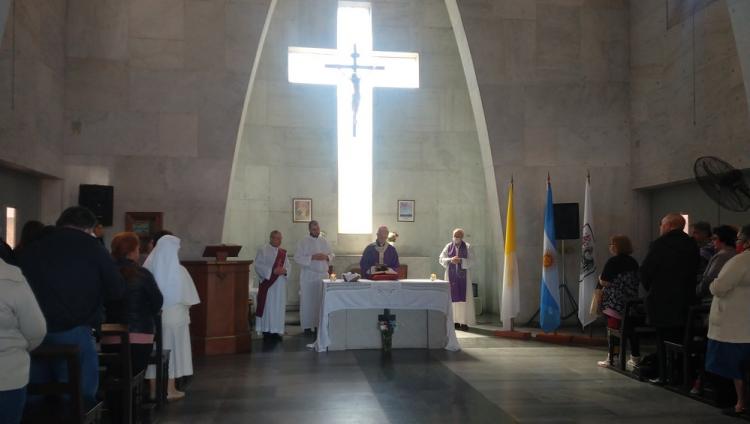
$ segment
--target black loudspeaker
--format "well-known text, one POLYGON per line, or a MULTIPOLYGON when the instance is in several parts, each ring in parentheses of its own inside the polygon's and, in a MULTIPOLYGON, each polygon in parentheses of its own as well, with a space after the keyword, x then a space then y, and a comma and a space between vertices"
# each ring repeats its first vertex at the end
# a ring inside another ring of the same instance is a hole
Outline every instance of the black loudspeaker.
POLYGON ((557 240, 572 240, 580 238, 579 211, 578 203, 554 203, 554 214, 555 236, 557 240))
POLYGON ((111 226, 113 221, 113 187, 100 185, 79 185, 79 193, 78 204, 91 210, 96 215, 98 222, 104 226, 111 226))

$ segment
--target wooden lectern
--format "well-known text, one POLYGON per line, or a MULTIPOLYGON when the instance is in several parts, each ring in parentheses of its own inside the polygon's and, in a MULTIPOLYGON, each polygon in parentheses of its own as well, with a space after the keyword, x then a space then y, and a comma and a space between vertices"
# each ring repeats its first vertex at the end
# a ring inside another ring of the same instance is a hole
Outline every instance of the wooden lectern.
POLYGON ((194 280, 201 302, 190 309, 191 320, 190 329, 193 354, 197 356, 249 352, 251 348, 248 320, 248 291, 251 261, 226 261, 227 256, 236 257, 241 246, 225 246, 207 246, 203 256, 215 256, 214 259, 181 262, 194 280))

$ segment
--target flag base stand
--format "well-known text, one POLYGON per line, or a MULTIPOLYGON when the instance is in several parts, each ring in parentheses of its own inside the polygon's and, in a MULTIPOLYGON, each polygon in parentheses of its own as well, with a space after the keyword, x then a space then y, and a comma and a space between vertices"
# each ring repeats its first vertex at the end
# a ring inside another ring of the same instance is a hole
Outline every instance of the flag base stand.
MULTIPOLYGON (((562 283, 558 286, 560 293, 559 300, 560 298, 561 322, 577 314, 579 308, 576 299, 568 287, 567 280, 565 273, 565 240, 561 240, 561 251, 562 273, 562 283), (568 305, 570 305, 570 312, 566 312, 566 300, 568 305)), ((539 307, 532 316, 524 325, 526 327, 531 327, 540 313, 540 309, 539 307)), ((537 320, 537 326, 539 324, 537 320)))

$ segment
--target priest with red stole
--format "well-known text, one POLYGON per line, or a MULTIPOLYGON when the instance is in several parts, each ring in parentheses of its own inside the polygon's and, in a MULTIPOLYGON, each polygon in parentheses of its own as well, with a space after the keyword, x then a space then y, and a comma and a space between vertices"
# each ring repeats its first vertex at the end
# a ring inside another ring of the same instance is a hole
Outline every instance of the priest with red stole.
POLYGON ((397 274, 400 265, 397 251, 387 240, 389 232, 387 226, 380 226, 378 229, 375 242, 368 245, 363 252, 360 263, 360 267, 363 277, 368 279, 377 274, 397 274))
POLYGON ((257 298, 255 331, 259 334, 263 333, 264 339, 276 338, 280 340, 284 333, 286 302, 286 290, 287 276, 290 266, 286 250, 280 248, 282 240, 282 235, 280 231, 275 230, 270 233, 269 243, 258 249, 254 263, 256 273, 261 281, 257 298))

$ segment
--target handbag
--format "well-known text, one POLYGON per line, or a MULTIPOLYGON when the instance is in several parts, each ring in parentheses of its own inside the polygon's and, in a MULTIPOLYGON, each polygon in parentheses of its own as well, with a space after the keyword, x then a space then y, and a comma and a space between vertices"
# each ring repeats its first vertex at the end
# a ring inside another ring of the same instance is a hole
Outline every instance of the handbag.
POLYGON ((602 288, 599 287, 594 290, 590 306, 589 313, 592 316, 597 316, 601 315, 600 309, 602 298, 602 288))

